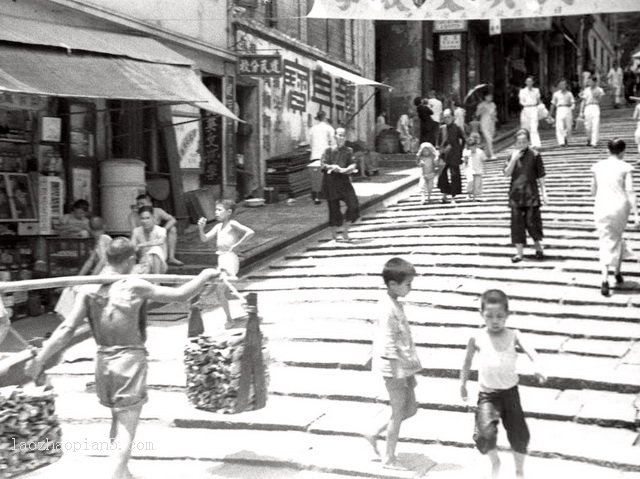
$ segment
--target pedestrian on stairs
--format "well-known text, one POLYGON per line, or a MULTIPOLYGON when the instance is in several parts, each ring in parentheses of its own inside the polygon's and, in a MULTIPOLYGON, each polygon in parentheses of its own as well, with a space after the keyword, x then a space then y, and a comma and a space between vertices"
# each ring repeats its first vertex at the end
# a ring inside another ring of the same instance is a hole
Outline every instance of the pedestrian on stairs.
POLYGON ((479 200, 482 193, 482 178, 484 170, 484 163, 487 158, 483 150, 479 148, 480 137, 476 135, 470 135, 467 141, 467 148, 463 151, 463 156, 465 167, 465 172, 467 183, 467 193, 470 201, 479 200))
POLYGON ((545 259, 541 242, 543 235, 543 229, 540 211, 540 205, 548 203, 544 178, 545 170, 540 153, 529 146, 530 137, 528 129, 520 129, 516 134, 516 141, 515 148, 504 170, 505 177, 511 178, 509 194, 509 203, 511 210, 511 236, 512 242, 516 247, 516 255, 512 257, 511 262, 517 263, 523 260, 523 249, 526 242, 526 231, 534 241, 535 258, 539 260, 545 259))
POLYGON ((374 336, 372 370, 383 378, 388 393, 391 410, 390 418, 374 425, 373 429, 365 434, 365 438, 372 447, 376 458, 380 457, 377 445, 377 436, 386 430, 386 449, 383 460, 383 467, 390 469, 403 469, 397 462, 395 452, 402 422, 416 414, 417 408, 415 390, 417 384, 415 376, 422 368, 411 333, 410 326, 400 299, 410 293, 416 272, 415 267, 407 261, 400 258, 392 258, 384 266, 382 276, 386 286, 386 292, 378 303, 379 313, 374 336))
MULTIPOLYGON (((635 140, 637 145, 639 156, 640 154, 640 98, 636 99, 637 103, 634 110, 633 116, 633 120, 635 120, 637 124, 637 125, 634 136, 635 136, 635 140)), ((636 163, 640 164, 640 157, 636 163)))
POLYGON ((520 126, 530 132, 531 143, 534 148, 541 148, 541 141, 538 130, 539 126, 539 116, 538 107, 541 103, 541 95, 539 89, 534 87, 534 80, 533 76, 528 76, 525 81, 525 87, 519 91, 519 102, 522 108, 520 116, 520 126))
POLYGON ((438 153, 435 147, 430 143, 426 142, 421 144, 417 156, 418 165, 421 169, 421 176, 419 182, 419 186, 421 193, 421 203, 423 204, 430 203, 431 194, 433 187, 434 179, 437 174, 438 166, 438 153))
POLYGON ((466 402, 468 398, 467 383, 474 355, 478 355, 478 380, 479 390, 473 439, 479 451, 488 456, 491 463, 493 479, 500 477, 500 461, 497 451, 498 424, 501 420, 514 455, 516 474, 516 478, 524 478, 524 463, 530 436, 522 408, 518 389, 519 377, 516 371, 517 351, 523 351, 530 359, 533 364, 536 378, 541 385, 546 381, 546 377, 540 368, 537 352, 524 339, 519 331, 504 327, 509 316, 508 297, 502 290, 487 290, 481 297, 481 307, 480 312, 485 322, 485 327, 481 329, 469 339, 464 362, 460 375, 461 382, 460 391, 462 399, 466 402))
POLYGON ((580 95, 582 99, 580 117, 584 119, 584 123, 587 136, 587 146, 597 147, 599 138, 600 116, 600 102, 605 94, 602 88, 598 86, 598 77, 594 75, 590 77, 589 84, 580 95))
POLYGON ((635 212, 635 226, 639 225, 637 206, 633 187, 632 166, 624 161, 624 153, 626 146, 624 140, 617 138, 608 142, 609 157, 596 163, 591 169, 593 175, 591 193, 595 196, 594 211, 594 219, 599 238, 599 257, 602 275, 601 292, 602 296, 609 296, 610 290, 608 279, 609 266, 614 268, 616 284, 621 285, 623 281, 621 270, 622 261, 626 258, 631 257, 632 253, 623 239, 623 235, 631 210, 635 212))
POLYGON ((571 134, 573 119, 573 111, 575 107, 575 99, 573 95, 567 88, 567 80, 561 79, 558 83, 558 89, 553 95, 552 99, 550 117, 555 118, 556 134, 557 141, 559 146, 567 146, 571 134))
POLYGON ((453 122, 454 118, 453 113, 450 109, 446 109, 443 113, 444 124, 440 128, 438 139, 438 147, 441 157, 444 161, 444 167, 439 176, 437 185, 442 193, 442 202, 447 203, 447 195, 451 195, 452 203, 455 204, 455 197, 461 193, 462 189, 460 166, 462 163, 462 154, 465 142, 465 133, 453 122))

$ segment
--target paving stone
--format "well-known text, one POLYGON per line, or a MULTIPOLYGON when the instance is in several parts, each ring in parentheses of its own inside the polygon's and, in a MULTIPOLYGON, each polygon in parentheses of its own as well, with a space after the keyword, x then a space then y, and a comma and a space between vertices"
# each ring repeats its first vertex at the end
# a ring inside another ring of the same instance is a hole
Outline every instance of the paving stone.
POLYGON ((584 339, 569 339, 562 345, 561 352, 595 355, 621 358, 627 354, 631 346, 631 342, 625 342, 604 340, 584 339))

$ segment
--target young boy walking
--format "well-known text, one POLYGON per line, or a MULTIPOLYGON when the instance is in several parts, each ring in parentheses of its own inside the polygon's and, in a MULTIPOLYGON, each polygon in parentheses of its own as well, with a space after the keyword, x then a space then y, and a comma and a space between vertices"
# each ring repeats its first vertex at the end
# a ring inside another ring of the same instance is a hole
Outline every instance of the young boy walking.
POLYGON ((473 437, 478 450, 489 457, 492 468, 492 479, 498 479, 500 472, 500 461, 496 447, 499 422, 501 419, 514 455, 516 474, 517 478, 524 478, 523 465, 530 437, 521 406, 518 388, 519 379, 516 369, 517 349, 522 350, 534 364, 536 377, 540 383, 546 382, 546 377, 540 372, 536 350, 527 345, 518 331, 504 327, 509 314, 507 295, 501 290, 493 289, 485 292, 481 297, 481 307, 480 312, 486 325, 468 340, 466 355, 460 376, 461 382, 461 395, 464 401, 468 400, 467 383, 473 358, 477 354, 479 360, 478 371, 479 394, 475 419, 475 429, 473 437))
MULTIPOLYGON (((112 418, 109 438, 114 444, 112 462, 108 471, 110 479, 132 479, 128 463, 142 407, 147 400, 146 307, 146 302, 153 301, 162 303, 185 301, 201 290, 207 281, 219 275, 217 269, 205 269, 195 278, 177 288, 155 285, 134 276, 105 285, 85 285, 80 287, 74 308, 45 343, 40 351, 25 367, 30 377, 37 378, 51 357, 68 344, 77 328, 88 318, 97 346, 95 374, 96 390, 100 403, 111 409, 112 418)), ((115 238, 106 249, 107 265, 104 275, 129 275, 135 265, 136 249, 127 238, 115 238)))
MULTIPOLYGON (((231 277, 236 277, 239 271, 240 262, 236 251, 239 246, 254 235, 254 230, 232 219, 237 205, 231 200, 217 201, 215 212, 216 218, 219 222, 206 234, 204 230, 207 222, 206 218, 200 218, 197 224, 201 241, 207 242, 215 238, 218 261, 218 268, 231 277)), ((228 287, 221 283, 216 289, 216 294, 226 316, 225 328, 229 329, 234 326, 227 297, 228 287)))
POLYGON ((371 445, 376 456, 380 456, 377 446, 377 436, 386 429, 387 444, 382 466, 391 469, 403 469, 396 461, 395 451, 402 422, 416 414, 417 408, 415 393, 416 382, 415 375, 422 369, 412 337, 408 321, 402 303, 398 300, 410 293, 416 270, 412 264, 400 258, 392 258, 385 264, 382 274, 387 290, 379 302, 380 315, 377 322, 373 344, 373 355, 372 370, 383 377, 389 397, 391 409, 391 419, 378 425, 365 437, 371 445))

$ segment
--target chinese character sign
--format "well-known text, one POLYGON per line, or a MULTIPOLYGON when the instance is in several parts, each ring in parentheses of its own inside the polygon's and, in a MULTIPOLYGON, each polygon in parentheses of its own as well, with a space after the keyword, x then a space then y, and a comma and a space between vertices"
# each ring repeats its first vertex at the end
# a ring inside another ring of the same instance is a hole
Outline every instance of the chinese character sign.
POLYGON ((242 55, 238 62, 238 75, 245 76, 261 77, 276 76, 280 76, 282 73, 282 58, 278 55, 242 55))

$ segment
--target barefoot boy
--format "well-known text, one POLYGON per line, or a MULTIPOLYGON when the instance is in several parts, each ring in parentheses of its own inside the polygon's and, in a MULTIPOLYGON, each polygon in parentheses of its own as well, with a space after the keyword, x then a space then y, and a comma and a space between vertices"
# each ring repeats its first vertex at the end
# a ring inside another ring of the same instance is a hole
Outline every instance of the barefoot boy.
POLYGON ((509 314, 507 295, 499 289, 487 290, 481 297, 481 314, 485 321, 486 326, 478 331, 468 342, 464 364, 460 374, 462 399, 467 401, 468 395, 466 386, 473 357, 477 353, 479 359, 478 372, 479 394, 475 422, 474 440, 480 452, 489 456, 492 467, 492 478, 499 478, 500 462, 496 448, 498 423, 501 419, 514 455, 517 478, 523 478, 523 464, 530 436, 520 402, 518 387, 519 378, 516 372, 517 347, 525 352, 534 364, 536 377, 540 383, 544 383, 547 378, 539 371, 536 351, 524 343, 523 338, 517 330, 506 328, 505 324, 509 314))
POLYGON ((416 272, 412 264, 400 258, 392 258, 385 264, 382 274, 387 290, 379 302, 380 314, 376 327, 373 346, 374 350, 372 370, 383 377, 389 395, 391 410, 391 418, 378 426, 365 437, 372 445, 375 454, 379 456, 376 441, 378 435, 386 428, 387 442, 383 463, 386 468, 400 468, 396 461, 395 451, 401 425, 404 420, 415 415, 417 411, 415 392, 416 382, 415 375, 422 369, 412 337, 408 321, 405 315, 403 305, 397 300, 410 292, 416 272))
MULTIPOLYGON (((58 327, 36 356, 26 367, 29 376, 37 379, 48 360, 71 340, 77 327, 88 317, 92 332, 98 347, 96 362, 96 392, 101 403, 112 410, 110 439, 117 447, 113 448, 113 460, 109 472, 111 479, 128 479, 132 477, 128 469, 128 462, 142 407, 147 400, 146 382, 147 364, 145 343, 146 339, 146 317, 145 308, 147 301, 166 302, 186 301, 203 287, 207 281, 219 275, 217 269, 205 269, 197 277, 177 288, 155 285, 133 276, 107 285, 87 285, 80 287, 74 308, 58 327)), ((127 238, 116 238, 109 245, 106 252, 108 264, 104 274, 129 274, 135 265, 135 248, 127 238)))
MULTIPOLYGON (((216 237, 216 249, 218 257, 218 268, 232 277, 236 277, 239 271, 239 259, 235 251, 244 242, 254 235, 254 231, 250 228, 241 224, 232 218, 236 208, 235 202, 228 200, 217 201, 215 213, 216 218, 219 222, 209 232, 205 233, 204 228, 207 222, 206 218, 200 218, 198 224, 201 242, 207 242, 216 237)), ((216 293, 219 301, 226 315, 226 322, 225 327, 229 328, 233 327, 233 320, 231 315, 227 298, 228 289, 224 284, 220 284, 216 289, 216 293)))

